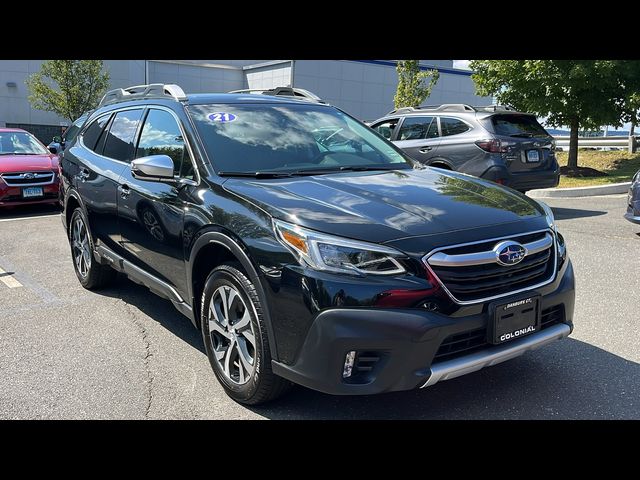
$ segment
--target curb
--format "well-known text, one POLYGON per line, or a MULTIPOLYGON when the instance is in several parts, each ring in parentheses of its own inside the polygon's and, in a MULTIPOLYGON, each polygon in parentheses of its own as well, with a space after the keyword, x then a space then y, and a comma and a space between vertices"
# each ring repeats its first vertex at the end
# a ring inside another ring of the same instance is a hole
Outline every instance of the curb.
POLYGON ((621 183, 604 185, 570 188, 557 188, 532 190, 526 193, 527 195, 533 198, 567 198, 591 196, 607 195, 627 193, 627 192, 631 185, 631 182, 625 182, 621 183))

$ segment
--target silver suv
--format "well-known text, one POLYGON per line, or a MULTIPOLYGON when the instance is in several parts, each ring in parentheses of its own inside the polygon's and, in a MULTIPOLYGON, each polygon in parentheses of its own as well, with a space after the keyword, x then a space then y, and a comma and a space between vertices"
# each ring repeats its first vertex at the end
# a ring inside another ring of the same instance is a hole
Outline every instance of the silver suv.
POLYGON ((474 107, 463 104, 446 104, 437 106, 411 107, 398 109, 371 123, 371 127, 388 140, 392 141, 414 159, 426 165, 457 171, 490 180, 524 192, 531 189, 556 187, 559 180, 559 167, 554 153, 555 145, 554 140, 538 122, 534 115, 518 112, 509 107, 501 106, 474 107))

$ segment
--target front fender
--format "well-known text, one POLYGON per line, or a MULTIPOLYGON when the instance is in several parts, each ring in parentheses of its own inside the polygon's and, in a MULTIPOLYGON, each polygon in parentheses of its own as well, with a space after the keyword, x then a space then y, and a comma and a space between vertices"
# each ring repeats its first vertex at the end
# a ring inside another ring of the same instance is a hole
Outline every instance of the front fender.
POLYGON ((190 250, 189 258, 187 260, 187 276, 189 292, 194 308, 197 303, 196 301, 193 283, 193 273, 196 259, 200 251, 208 245, 212 243, 222 246, 229 250, 240 263, 251 281, 254 285, 261 303, 264 307, 262 311, 270 346, 271 356, 274 359, 278 359, 275 337, 270 315, 270 310, 267 303, 267 298, 261 278, 251 259, 249 250, 243 242, 232 234, 219 227, 211 227, 205 231, 198 233, 190 250))

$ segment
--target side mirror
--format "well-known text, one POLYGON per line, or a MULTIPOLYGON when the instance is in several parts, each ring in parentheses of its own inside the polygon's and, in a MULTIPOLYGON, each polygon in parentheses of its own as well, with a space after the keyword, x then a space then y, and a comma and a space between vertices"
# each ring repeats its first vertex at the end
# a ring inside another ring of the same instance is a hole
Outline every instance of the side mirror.
POLYGON ((61 137, 59 136, 54 136, 52 140, 53 142, 57 143, 61 143, 61 137))
POLYGON ((52 154, 56 154, 58 153, 58 149, 57 148, 53 146, 49 146, 48 149, 52 154))
POLYGON ((133 177, 143 180, 172 183, 174 180, 174 164, 172 159, 166 155, 150 155, 152 156, 143 157, 133 160, 131 164, 131 170, 133 177))

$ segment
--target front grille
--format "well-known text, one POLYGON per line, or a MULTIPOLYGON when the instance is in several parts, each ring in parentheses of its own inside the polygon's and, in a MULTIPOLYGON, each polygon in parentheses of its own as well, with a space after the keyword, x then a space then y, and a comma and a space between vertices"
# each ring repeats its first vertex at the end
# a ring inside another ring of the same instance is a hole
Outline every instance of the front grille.
MULTIPOLYGON (((513 292, 520 291, 542 284, 551 280, 555 272, 555 249, 552 242, 550 248, 528 255, 517 265, 504 266, 492 261, 484 264, 459 266, 433 265, 427 260, 429 267, 455 300, 462 303, 476 302, 508 295, 513 292)), ((505 240, 513 240, 523 244, 527 244, 541 240, 550 235, 547 231, 537 233, 517 236, 506 239, 486 241, 464 246, 443 249, 438 252, 450 256, 455 256, 480 253, 485 252, 490 253, 497 244, 505 240)))
POLYGON ((1 175, 2 178, 5 183, 10 186, 22 186, 43 185, 52 184, 54 177, 54 172, 24 172, 22 173, 9 173, 1 175))
MULTIPOLYGON (((433 363, 437 363, 467 355, 491 346, 487 339, 487 328, 481 328, 475 330, 451 335, 444 340, 440 346, 434 357, 433 363)), ((558 305, 543 310, 541 314, 541 330, 564 321, 564 309, 563 305, 558 305)))

